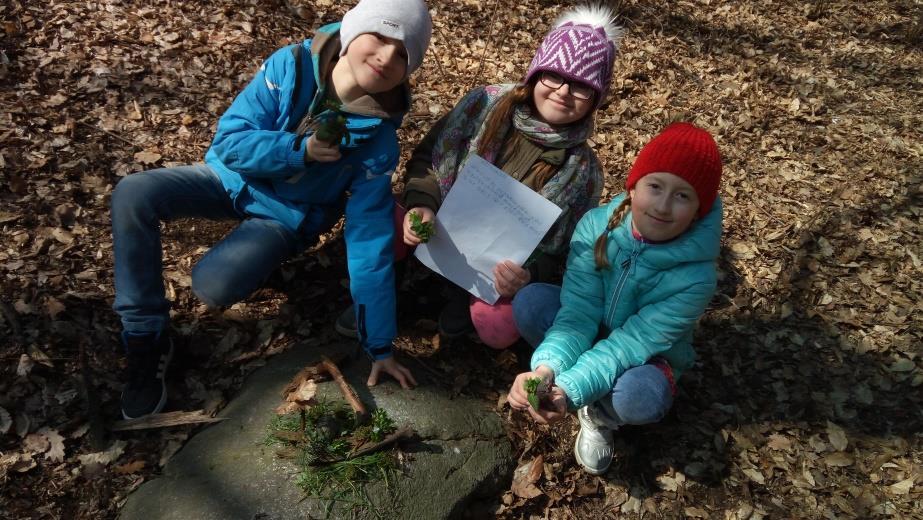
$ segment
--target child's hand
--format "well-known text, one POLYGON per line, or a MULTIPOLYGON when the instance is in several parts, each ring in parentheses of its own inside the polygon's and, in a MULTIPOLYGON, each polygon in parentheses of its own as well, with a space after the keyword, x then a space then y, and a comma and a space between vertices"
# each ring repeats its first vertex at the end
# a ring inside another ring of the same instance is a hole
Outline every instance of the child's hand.
POLYGON ((339 149, 339 143, 329 143, 318 139, 314 133, 308 139, 306 146, 306 155, 309 160, 320 162, 332 162, 341 159, 341 153, 339 149))
POLYGON ((533 378, 538 378, 542 380, 541 386, 545 388, 550 388, 553 382, 554 374, 552 370, 543 365, 538 367, 536 371, 522 373, 517 375, 508 394, 507 399, 512 408, 522 410, 531 408, 525 386, 526 380, 533 378))
POLYGON ((435 222, 435 213, 430 209, 424 206, 419 206, 413 208, 408 211, 404 218, 403 227, 403 242, 409 246, 417 246, 422 242, 422 238, 418 236, 412 229, 413 224, 411 220, 410 214, 415 213, 420 216, 422 223, 435 222))
POLYGON ((384 372, 390 375, 396 379, 404 389, 410 389, 417 384, 409 369, 398 363, 393 356, 380 360, 374 361, 369 378, 367 382, 367 386, 375 386, 381 373, 384 372))
POLYGON ((497 263, 493 271, 495 278, 495 288, 502 297, 512 298, 517 292, 530 282, 531 278, 531 272, 508 260, 497 263))
POLYGON ((543 424, 549 424, 560 420, 565 417, 567 412, 566 405, 566 394, 561 387, 554 386, 550 389, 549 393, 543 401, 543 406, 536 410, 530 407, 528 409, 530 414, 536 422, 543 424))

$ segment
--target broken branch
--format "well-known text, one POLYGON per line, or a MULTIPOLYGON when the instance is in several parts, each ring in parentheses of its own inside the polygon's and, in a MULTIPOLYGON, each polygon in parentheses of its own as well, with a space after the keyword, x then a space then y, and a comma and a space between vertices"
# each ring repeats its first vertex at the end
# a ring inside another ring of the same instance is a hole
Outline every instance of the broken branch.
POLYGON ((401 440, 412 438, 415 434, 414 430, 409 425, 405 425, 400 428, 383 439, 376 443, 366 445, 361 448, 353 450, 347 457, 341 460, 347 460, 359 457, 382 449, 401 440))
POLYGON ((330 374, 339 387, 345 398, 358 416, 363 417, 367 416, 367 411, 355 392, 345 379, 334 362, 325 356, 322 356, 322 360, 320 364, 328 374, 330 374))
POLYGON ((155 414, 136 419, 122 420, 115 423, 110 430, 115 431, 122 431, 158 428, 183 425, 203 423, 211 423, 223 421, 226 418, 211 417, 202 410, 197 410, 190 412, 179 411, 155 414))

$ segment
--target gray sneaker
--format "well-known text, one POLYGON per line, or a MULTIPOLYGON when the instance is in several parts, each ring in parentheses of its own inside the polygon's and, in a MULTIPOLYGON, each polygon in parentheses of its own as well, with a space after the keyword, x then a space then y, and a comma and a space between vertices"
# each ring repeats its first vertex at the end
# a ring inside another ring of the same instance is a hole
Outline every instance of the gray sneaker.
POLYGON ((589 474, 600 475, 605 474, 611 463, 614 451, 614 443, 612 430, 604 426, 594 417, 595 413, 592 405, 578 409, 577 415, 581 427, 575 442, 574 453, 577 461, 589 474))

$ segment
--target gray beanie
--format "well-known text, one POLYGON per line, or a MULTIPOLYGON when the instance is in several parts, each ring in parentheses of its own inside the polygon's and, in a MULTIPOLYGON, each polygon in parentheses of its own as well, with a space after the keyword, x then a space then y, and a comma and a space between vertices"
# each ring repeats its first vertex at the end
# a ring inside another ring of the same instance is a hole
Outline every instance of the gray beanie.
POLYGON ((358 36, 365 33, 376 33, 380 35, 402 41, 407 51, 408 56, 407 77, 421 65, 431 37, 432 23, 428 8, 423 0, 360 0, 358 4, 347 12, 343 17, 340 30, 341 49, 340 56, 344 55, 350 43, 358 36))

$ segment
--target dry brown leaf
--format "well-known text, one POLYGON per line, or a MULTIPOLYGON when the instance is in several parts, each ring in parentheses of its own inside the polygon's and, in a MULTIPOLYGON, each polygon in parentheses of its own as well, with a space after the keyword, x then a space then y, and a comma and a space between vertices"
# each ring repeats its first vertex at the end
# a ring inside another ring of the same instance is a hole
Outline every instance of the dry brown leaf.
POLYGON ((765 484, 765 476, 758 469, 754 468, 746 468, 742 470, 745 475, 751 480, 759 484, 765 484))
POLYGON ((115 466, 113 469, 114 472, 118 474, 133 474, 138 472, 142 470, 145 466, 145 460, 137 460, 121 465, 115 466))
POLYGON ((120 457, 124 451, 127 445, 127 441, 116 440, 108 449, 104 451, 78 455, 77 459, 85 466, 95 464, 106 466, 120 457))
POLYGON ((299 386, 294 390, 285 396, 286 403, 277 408, 276 413, 280 415, 307 408, 315 404, 315 397, 317 390, 317 385, 313 379, 307 379, 300 382, 299 386), (280 412, 280 410, 288 410, 284 412, 280 412), (294 405, 294 409, 290 406, 287 405, 294 405))
POLYGON ((589 496, 596 495, 599 491, 599 482, 596 478, 589 482, 582 482, 577 485, 575 492, 578 496, 589 496))
POLYGON ((543 493, 536 485, 543 472, 544 462, 543 456, 539 455, 534 459, 524 463, 517 468, 514 472, 511 490, 517 496, 528 499, 535 498, 543 493))
POLYGON ((904 494, 908 494, 914 486, 914 477, 909 478, 888 486, 888 491, 893 494, 903 495, 904 494))
POLYGON ((49 368, 54 368, 54 365, 50 357, 35 344, 30 344, 27 349, 28 351, 28 355, 33 361, 49 368))
POLYGON ((50 443, 47 437, 41 433, 38 432, 27 435, 23 441, 23 449, 32 454, 44 454, 50 447, 50 443))
POLYGON ((43 435, 48 440, 49 448, 45 453, 45 458, 53 462, 62 462, 65 456, 63 438, 57 431, 47 427, 43 427, 36 433, 43 435))
POLYGON ((852 465, 854 461, 853 457, 849 453, 843 452, 836 452, 827 455, 824 457, 824 461, 828 466, 839 467, 844 467, 852 465))
POLYGON ((769 441, 767 442, 767 446, 774 450, 781 451, 788 451, 792 445, 792 441, 787 437, 777 434, 773 434, 769 436, 769 441))
POLYGON ((34 365, 33 360, 26 354, 21 354, 19 360, 16 371, 17 375, 21 377, 27 376, 31 371, 34 365))
POLYGON ((51 296, 47 296, 45 303, 45 309, 47 313, 52 320, 56 320, 60 314, 66 310, 65 305, 55 298, 51 296))
POLYGON ((142 164, 153 164, 160 160, 162 156, 159 153, 147 151, 142 151, 134 154, 134 159, 138 162, 142 164))
POLYGON ((837 451, 845 451, 848 445, 848 440, 845 432, 841 427, 829 421, 827 423, 827 430, 828 438, 832 447, 837 451))
POLYGON ((701 508, 690 506, 684 508, 684 512, 687 517, 700 518, 711 518, 708 512, 701 508))
POLYGON ((74 242, 74 237, 72 233, 64 229, 60 228, 55 228, 50 231, 50 236, 62 244, 68 245, 74 242))
POLYGON ((23 473, 33 469, 37 465, 30 453, 12 453, 4 455, 0 454, 0 477, 3 477, 4 474, 9 471, 14 471, 19 473, 23 473))
POLYGON ((303 409, 295 402, 286 401, 281 404, 275 408, 274 412, 278 415, 285 415, 297 412, 303 409))

